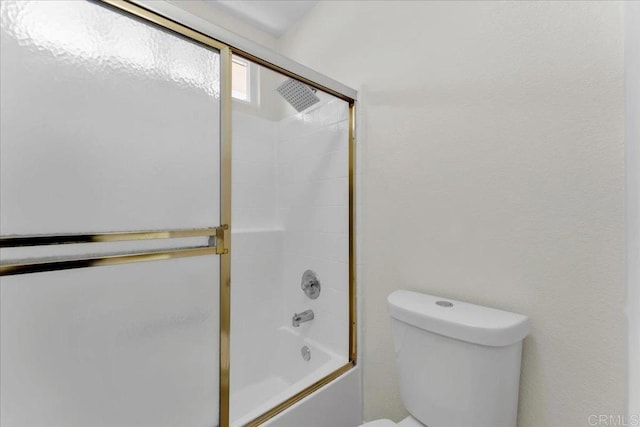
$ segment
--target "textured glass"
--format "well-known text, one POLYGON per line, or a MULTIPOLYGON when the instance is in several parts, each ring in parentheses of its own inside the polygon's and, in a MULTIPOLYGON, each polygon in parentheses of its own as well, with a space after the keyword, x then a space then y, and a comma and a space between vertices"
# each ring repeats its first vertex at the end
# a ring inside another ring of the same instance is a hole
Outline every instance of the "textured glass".
POLYGON ((0 2, 1 22, 1 70, 0 198, 1 214, 0 230, 3 235, 18 234, 110 231, 121 230, 194 228, 219 225, 219 56, 217 52, 92 2, 82 1, 7 1, 0 2))
POLYGON ((218 310, 219 290, 211 283, 218 273, 215 255, 189 258, 4 277, 0 278, 0 422, 3 427, 135 427, 215 426, 218 422, 218 310))
MULTIPOLYGON (((0 234, 70 233, 212 227, 219 225, 219 53, 90 1, 23 1, 1 0, 0 5, 1 35, 0 234)), ((216 255, 0 277, 0 426, 8 427, 162 427, 218 425, 219 385, 219 259, 216 255)), ((206 245, 206 238, 191 238, 2 249, 2 262, 49 257, 77 257, 206 245)))

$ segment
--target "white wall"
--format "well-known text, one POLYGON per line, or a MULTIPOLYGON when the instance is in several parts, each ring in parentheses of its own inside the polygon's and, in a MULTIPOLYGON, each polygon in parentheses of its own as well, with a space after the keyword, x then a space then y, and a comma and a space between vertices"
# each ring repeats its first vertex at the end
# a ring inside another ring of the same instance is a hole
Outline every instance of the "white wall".
MULTIPOLYGON (((276 88, 285 78, 260 66, 261 95, 259 104, 250 105, 235 101, 233 107, 232 200, 231 417, 234 425, 241 425, 307 386, 347 363, 349 338, 348 168, 348 103, 318 92, 321 102, 302 113, 297 113, 276 93, 276 88), (302 275, 308 268, 318 273, 322 286, 321 296, 315 300, 309 299, 300 288, 302 275), (296 328, 290 326, 293 313, 314 310, 315 319, 296 328), (311 362, 303 362, 299 350, 307 344, 312 352, 311 362)), ((324 393, 319 402, 331 401, 335 411, 334 420, 341 420, 337 425, 349 426, 354 417, 360 419, 359 397, 354 395, 354 408, 344 412, 345 403, 324 393)), ((291 413, 291 417, 306 416, 318 409, 318 403, 309 403, 304 411, 300 407, 291 413)), ((359 384, 359 375, 334 389, 344 393, 359 384)), ((286 416, 278 422, 290 422, 286 416)))
POLYGON ((277 139, 278 131, 276 122, 267 119, 258 114, 250 114, 240 111, 241 102, 234 101, 232 123, 233 144, 232 161, 232 216, 234 229, 242 230, 269 229, 280 228, 277 216, 277 201, 276 182, 277 176, 276 159, 277 139))
POLYGON ((242 20, 230 15, 219 7, 216 6, 214 2, 198 0, 163 0, 190 13, 235 33, 245 38, 253 41, 269 48, 275 48, 277 39, 274 36, 253 26, 242 20))
POLYGON ((627 268, 628 300, 627 309, 629 325, 629 414, 640 414, 640 260, 640 105, 640 3, 627 2, 625 10, 625 63, 626 129, 627 211, 627 268))
POLYGON ((385 297, 396 288, 408 288, 529 314, 533 323, 532 335, 525 341, 519 422, 521 427, 586 425, 588 414, 626 413, 627 367, 624 268, 624 144, 622 3, 605 2, 353 2, 321 2, 280 41, 281 52, 342 82, 361 89, 366 149, 364 153, 364 273, 360 285, 364 287, 364 394, 366 419, 389 417, 397 420, 406 415, 398 397, 385 297))
MULTIPOLYGON (((291 107, 282 120, 275 121, 262 117, 271 114, 255 107, 250 114, 240 102, 234 101, 233 124, 232 212, 233 236, 232 277, 232 358, 234 365, 243 368, 233 370, 233 388, 241 389, 275 373, 264 370, 264 352, 248 351, 253 348, 268 348, 276 339, 280 326, 290 327, 292 314, 313 308, 316 319, 295 329, 296 333, 314 340, 340 358, 338 368, 348 361, 348 300, 348 106, 345 102, 321 93, 322 101, 317 107, 297 115, 291 107), (299 288, 302 275, 308 268, 317 273, 322 285, 321 297, 311 301, 299 288)), ((275 85, 262 85, 265 90, 275 92, 275 85)), ((261 70, 264 77, 268 70, 261 70)))
MULTIPOLYGON (((238 111, 240 104, 234 100, 233 117, 232 190, 232 263, 231 268, 232 284, 231 307, 232 311, 231 326, 231 355, 234 366, 242 368, 231 370, 232 393, 240 391, 252 384, 260 382, 273 373, 264 367, 272 361, 260 350, 271 347, 278 325, 278 316, 274 314, 273 306, 278 304, 281 299, 282 267, 282 233, 277 219, 276 164, 277 123, 256 115, 238 111)), ((232 398, 232 419, 243 412, 243 408, 235 407, 237 400, 232 398)))
POLYGON ((336 354, 340 363, 336 368, 348 362, 349 324, 349 263, 348 228, 349 224, 348 173, 348 103, 320 92, 321 102, 302 113, 288 116, 279 122, 278 159, 278 216, 283 228, 284 255, 282 306, 287 322, 294 312, 312 309, 316 317, 313 322, 301 326, 297 332, 316 341, 336 354), (309 269, 317 273, 322 287, 320 296, 315 300, 309 299, 301 290, 299 286, 303 272, 309 269))

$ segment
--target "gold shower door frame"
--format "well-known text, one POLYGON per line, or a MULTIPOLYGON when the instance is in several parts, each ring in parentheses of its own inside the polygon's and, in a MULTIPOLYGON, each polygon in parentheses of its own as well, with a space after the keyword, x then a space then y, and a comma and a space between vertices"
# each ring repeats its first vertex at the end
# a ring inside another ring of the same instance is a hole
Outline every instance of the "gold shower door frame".
POLYGON ((220 171, 220 215, 221 227, 191 230, 135 231, 131 232, 90 234, 21 236, 0 238, 0 247, 10 247, 152 239, 203 236, 215 237, 215 246, 209 246, 143 253, 115 255, 77 260, 46 262, 27 264, 12 264, 0 266, 0 276, 148 261, 212 254, 220 255, 220 342, 219 427, 229 427, 230 423, 230 355, 231 231, 231 149, 232 145, 231 120, 232 55, 237 55, 335 96, 349 103, 349 250, 349 362, 246 424, 247 427, 257 427, 353 368, 357 361, 355 265, 355 202, 354 181, 355 159, 355 100, 347 96, 222 42, 125 0, 97 0, 116 10, 171 31, 202 45, 218 50, 221 58, 220 83, 221 100, 220 171))

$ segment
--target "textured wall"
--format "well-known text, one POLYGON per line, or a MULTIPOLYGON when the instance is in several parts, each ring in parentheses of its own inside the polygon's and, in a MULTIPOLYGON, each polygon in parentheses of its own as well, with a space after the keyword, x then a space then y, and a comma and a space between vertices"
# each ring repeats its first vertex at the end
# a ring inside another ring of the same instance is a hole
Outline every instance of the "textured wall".
POLYGON ((625 132, 626 136, 627 204, 627 267, 628 301, 627 308, 629 319, 629 414, 640 414, 640 81, 638 77, 640 73, 640 3, 628 1, 625 5, 625 89, 626 121, 625 132))
POLYGON ((396 288, 407 288, 529 314, 533 323, 532 335, 525 341, 521 390, 519 426, 586 426, 588 414, 626 412, 626 354, 624 262, 624 145, 622 4, 611 2, 355 2, 322 2, 279 42, 282 53, 361 90, 364 113, 361 134, 365 137, 363 230, 365 270, 360 283, 364 288, 364 392, 366 420, 385 416, 398 420, 406 414, 398 397, 385 297, 396 288))

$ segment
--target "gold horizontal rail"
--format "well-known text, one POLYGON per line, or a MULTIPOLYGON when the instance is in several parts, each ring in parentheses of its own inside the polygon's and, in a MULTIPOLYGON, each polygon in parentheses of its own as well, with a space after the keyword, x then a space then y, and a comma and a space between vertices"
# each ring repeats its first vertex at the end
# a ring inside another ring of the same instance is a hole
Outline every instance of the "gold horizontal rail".
POLYGON ((216 254, 216 247, 202 246, 204 247, 196 247, 158 251, 112 255, 98 257, 82 258, 54 261, 42 261, 30 263, 8 264, 0 265, 0 276, 18 275, 25 274, 92 267, 133 263, 171 259, 216 254))
POLYGON ((76 234, 36 235, 20 235, 0 237, 0 248, 54 245, 105 242, 128 241, 136 240, 159 239, 215 236, 217 228, 211 228, 168 230, 144 231, 109 232, 103 233, 76 234))

